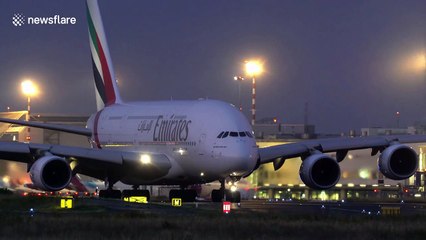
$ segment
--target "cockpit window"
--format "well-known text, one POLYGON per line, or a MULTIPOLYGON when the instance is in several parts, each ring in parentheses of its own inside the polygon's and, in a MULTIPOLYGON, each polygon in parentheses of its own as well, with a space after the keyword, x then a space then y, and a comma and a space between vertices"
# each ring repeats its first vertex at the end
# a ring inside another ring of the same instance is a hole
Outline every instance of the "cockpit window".
POLYGON ((217 137, 218 138, 222 138, 222 136, 224 133, 225 132, 221 132, 217 137))
POLYGON ((225 131, 221 131, 217 137, 218 138, 223 138, 221 139, 228 137, 228 136, 233 137, 246 137, 253 138, 253 134, 248 131, 234 132, 225 131))

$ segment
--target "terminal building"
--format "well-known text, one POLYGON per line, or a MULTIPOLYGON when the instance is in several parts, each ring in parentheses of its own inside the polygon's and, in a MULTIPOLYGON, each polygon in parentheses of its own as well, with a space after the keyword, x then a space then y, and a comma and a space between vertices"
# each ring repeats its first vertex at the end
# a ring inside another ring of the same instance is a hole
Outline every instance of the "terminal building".
MULTIPOLYGON (((335 201, 355 199, 375 198, 386 199, 417 198, 425 199, 424 189, 425 183, 425 163, 426 144, 413 144, 411 145, 419 154, 419 168, 417 173, 409 179, 401 181, 395 181, 384 178, 377 168, 377 156, 370 156, 371 149, 350 151, 345 160, 340 163, 341 171, 341 179, 335 187, 326 191, 318 191, 310 189, 303 184, 299 177, 299 170, 301 162, 300 158, 288 159, 280 170, 274 171, 272 164, 263 165, 250 176, 242 181, 244 185, 242 196, 246 198, 256 198, 282 200, 326 200, 335 201)), ((254 126, 255 134, 258 140, 259 147, 264 147, 292 142, 302 141, 308 139, 324 137, 315 133, 315 126, 303 124, 287 124, 277 123, 274 118, 269 121, 264 121, 254 126)), ((58 144, 71 146, 90 147, 87 137, 56 131, 24 127, 12 124, 0 124, 0 141, 27 141, 29 136, 32 142, 37 143, 58 144)), ((6 187, 30 182, 26 170, 26 164, 4 161, 0 161, 0 187, 6 187)), ((74 116, 40 115, 35 114, 30 117, 31 121, 79 126, 85 126, 88 116, 74 116)), ((359 135, 367 136, 376 135, 405 134, 424 133, 422 128, 411 127, 404 129, 362 128, 359 135)), ((22 111, 0 113, 0 117, 25 120, 27 112, 22 111)), ((168 189, 166 185, 155 188, 150 194, 155 195, 166 193, 160 189, 168 189)), ((353 130, 349 135, 356 135, 353 130)), ((335 137, 340 135, 331 135, 335 137)))
MULTIPOLYGON (((272 165, 263 165, 248 178, 251 184, 256 185, 256 197, 262 198, 287 200, 290 199, 331 200, 336 201, 340 200, 374 198, 387 199, 420 198, 425 199, 424 189, 425 183, 425 163, 426 143, 420 144, 410 144, 419 154, 418 172, 410 178, 402 181, 395 181, 384 177, 378 169, 377 164, 378 155, 371 157, 371 149, 358 150, 350 151, 345 160, 340 163, 341 173, 341 177, 339 183, 332 189, 325 191, 318 191, 307 188, 299 178, 299 170, 301 162, 301 158, 290 159, 286 160, 284 166, 275 172, 272 165)), ((348 136, 352 137, 361 136, 372 136, 418 134, 426 134, 425 125, 420 124, 406 128, 362 128, 359 134, 354 131, 350 131, 346 134, 334 134, 322 135, 315 133, 315 127, 310 125, 296 124, 281 124, 272 119, 271 121, 257 124, 254 127, 259 147, 264 147, 301 141, 306 139, 330 137, 348 136)), ((331 153, 330 156, 335 157, 335 153, 331 153)))

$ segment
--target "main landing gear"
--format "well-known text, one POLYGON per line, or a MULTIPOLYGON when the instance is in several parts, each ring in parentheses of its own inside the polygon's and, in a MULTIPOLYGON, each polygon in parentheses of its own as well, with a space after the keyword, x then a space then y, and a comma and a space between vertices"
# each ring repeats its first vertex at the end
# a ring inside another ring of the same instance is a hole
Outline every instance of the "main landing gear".
POLYGON ((123 190, 122 192, 119 190, 115 190, 111 187, 114 185, 110 183, 112 182, 107 182, 108 189, 104 190, 100 190, 99 193, 99 198, 119 199, 123 198, 132 197, 145 197, 147 202, 149 202, 150 198, 150 192, 147 190, 143 190, 139 189, 138 190, 139 186, 133 186, 133 189, 129 190, 123 190))
POLYGON ((105 181, 105 186, 106 184, 107 189, 99 191, 99 198, 119 199, 121 199, 121 191, 119 190, 115 190, 114 191, 113 186, 117 181, 112 181, 107 178, 105 181))
POLYGON ((171 202, 173 198, 178 198, 182 199, 183 202, 195 202, 196 200, 197 194, 196 190, 192 189, 184 189, 183 185, 182 187, 181 185, 181 189, 173 189, 169 191, 169 198, 170 202, 171 202))
POLYGON ((145 197, 147 202, 151 201, 150 200, 150 194, 149 190, 143 189, 139 189, 138 190, 139 186, 133 186, 133 189, 131 190, 123 190, 122 195, 123 198, 130 197, 145 197))
POLYGON ((212 190, 211 196, 212 202, 216 202, 229 201, 233 203, 239 203, 241 200, 241 193, 238 191, 232 191, 228 189, 225 189, 225 180, 223 179, 224 180, 220 180, 221 186, 221 188, 219 189, 212 190))
POLYGON ((105 189, 107 190, 100 190, 99 193, 99 198, 118 199, 121 199, 121 191, 119 190, 109 189, 105 189))

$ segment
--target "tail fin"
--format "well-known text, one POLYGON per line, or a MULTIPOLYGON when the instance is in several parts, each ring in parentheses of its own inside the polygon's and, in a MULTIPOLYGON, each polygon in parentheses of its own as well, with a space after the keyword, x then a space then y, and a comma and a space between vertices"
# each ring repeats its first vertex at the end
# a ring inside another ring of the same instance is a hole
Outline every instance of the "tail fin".
POLYGON ((104 107, 117 103, 121 103, 122 101, 120 97, 113 67, 106 38, 97 0, 87 0, 86 4, 87 8, 87 18, 88 24, 90 45, 91 51, 95 85, 97 91, 96 98, 98 111, 104 107))

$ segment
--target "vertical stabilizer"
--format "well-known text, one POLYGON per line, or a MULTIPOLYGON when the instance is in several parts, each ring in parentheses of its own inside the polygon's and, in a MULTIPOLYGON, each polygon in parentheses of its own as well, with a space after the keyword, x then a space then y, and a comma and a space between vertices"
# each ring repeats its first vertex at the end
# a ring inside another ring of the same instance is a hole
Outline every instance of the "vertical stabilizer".
POLYGON ((100 13, 97 0, 87 0, 87 17, 92 61, 94 76, 96 90, 96 98, 98 111, 103 108, 103 107, 122 102, 120 97, 110 54, 100 13))

